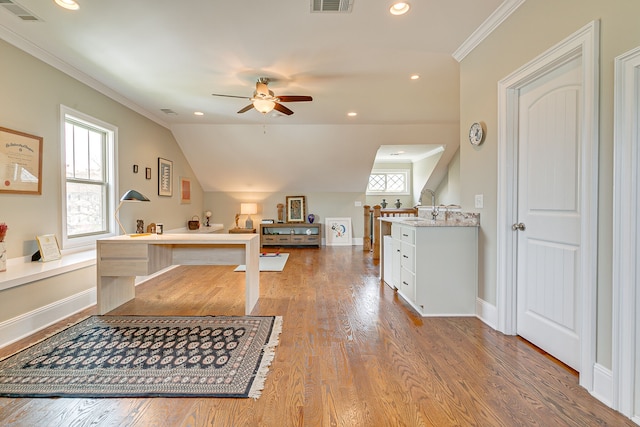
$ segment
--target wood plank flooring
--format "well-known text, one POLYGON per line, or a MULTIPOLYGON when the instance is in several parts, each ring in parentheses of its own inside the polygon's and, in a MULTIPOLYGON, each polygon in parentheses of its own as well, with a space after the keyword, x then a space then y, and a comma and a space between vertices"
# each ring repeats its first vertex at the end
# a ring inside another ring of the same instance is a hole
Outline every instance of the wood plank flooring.
MULTIPOLYGON (((337 426, 592 426, 596 425, 635 426, 627 418, 603 405, 579 386, 577 374, 518 337, 506 336, 494 331, 475 318, 421 318, 388 287, 379 283, 377 265, 358 247, 328 247, 320 249, 283 248, 291 254, 283 272, 261 272, 261 296, 253 315, 283 315, 283 330, 262 396, 258 399, 159 398, 101 399, 76 398, 40 399, 0 398, 0 426, 6 426, 337 426)), ((137 298, 108 314, 167 315, 243 315, 244 275, 226 267, 180 267, 137 287, 137 298)), ((0 349, 1 358, 84 316, 95 313, 95 309, 89 309, 19 343, 0 349)))

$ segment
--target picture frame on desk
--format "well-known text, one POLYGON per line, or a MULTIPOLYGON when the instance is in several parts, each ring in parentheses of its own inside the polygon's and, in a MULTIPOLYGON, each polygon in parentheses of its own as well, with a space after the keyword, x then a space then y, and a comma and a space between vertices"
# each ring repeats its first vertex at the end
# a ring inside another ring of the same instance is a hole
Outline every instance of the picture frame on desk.
POLYGON ((173 166, 173 162, 169 160, 158 157, 158 195, 161 196, 172 197, 173 166))
POLYGON ((296 223, 305 222, 306 214, 306 196, 286 196, 286 222, 291 223, 296 223))
POLYGON ((0 188, 0 193, 10 193, 42 195, 42 176, 43 138, 25 133, 2 127, 0 127, 0 159, 4 159, 7 164, 0 167, 0 181, 2 185, 0 188))

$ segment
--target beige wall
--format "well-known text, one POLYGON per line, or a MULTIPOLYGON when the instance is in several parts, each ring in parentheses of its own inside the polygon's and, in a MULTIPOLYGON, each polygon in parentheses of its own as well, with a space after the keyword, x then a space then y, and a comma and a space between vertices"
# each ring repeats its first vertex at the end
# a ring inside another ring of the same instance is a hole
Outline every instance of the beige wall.
POLYGON ((437 203, 446 205, 453 204, 459 205, 461 198, 460 175, 460 150, 457 150, 450 162, 447 168, 447 174, 438 187, 436 191, 437 195, 437 203))
MULTIPOLYGON (((151 203, 126 204, 121 211, 121 220, 128 230, 134 231, 136 218, 144 219, 145 223, 163 221, 168 228, 183 226, 188 218, 202 211, 202 191, 190 168, 170 131, 5 42, 0 40, 0 63, 3 69, 0 84, 0 126, 44 137, 43 148, 42 195, 0 194, 0 222, 6 222, 9 227, 6 239, 9 259, 29 255, 37 250, 35 235, 53 233, 61 237, 61 176, 59 110, 61 104, 116 126, 119 132, 118 153, 119 196, 128 189, 136 189, 151 199, 151 203), (167 158, 174 162, 174 197, 157 197, 157 157, 167 158), (188 205, 179 204, 178 176, 192 176, 192 203, 188 205), (153 169, 152 180, 145 180, 145 166, 153 169), (132 164, 139 164, 140 172, 133 175, 132 164)), ((33 283, 0 292, 0 321, 31 311, 95 286, 95 269, 86 268, 80 271, 33 283)))
POLYGON ((460 69, 461 105, 460 137, 461 141, 461 172, 462 204, 468 210, 473 210, 474 194, 484 194, 484 209, 480 209, 481 216, 479 290, 479 296, 490 304, 496 304, 497 224, 496 202, 497 198, 497 83, 502 79, 590 22, 599 19, 601 23, 600 66, 600 139, 599 178, 598 313, 597 362, 611 369, 612 232, 613 132, 613 58, 640 45, 640 26, 637 21, 640 14, 640 2, 629 0, 537 0, 526 2, 482 43, 462 61, 460 69), (480 147, 472 147, 467 140, 468 128, 474 121, 485 121, 487 128, 486 140, 480 147))

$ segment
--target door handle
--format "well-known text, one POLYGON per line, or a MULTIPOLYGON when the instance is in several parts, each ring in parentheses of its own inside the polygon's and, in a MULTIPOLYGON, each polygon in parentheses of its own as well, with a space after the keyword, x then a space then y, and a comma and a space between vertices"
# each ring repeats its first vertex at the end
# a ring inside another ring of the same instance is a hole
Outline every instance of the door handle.
POLYGON ((524 223, 514 223, 512 226, 512 230, 517 231, 517 230, 521 231, 525 231, 526 227, 524 223))

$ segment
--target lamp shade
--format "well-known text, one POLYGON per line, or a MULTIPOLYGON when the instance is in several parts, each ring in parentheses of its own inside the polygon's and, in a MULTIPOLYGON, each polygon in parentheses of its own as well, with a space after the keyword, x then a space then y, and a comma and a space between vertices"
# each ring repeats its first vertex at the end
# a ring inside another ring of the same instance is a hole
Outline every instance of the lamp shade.
POLYGON ((134 190, 129 190, 123 194, 124 195, 120 198, 120 202, 114 213, 115 218, 123 233, 123 234, 127 234, 125 229, 119 219, 118 213, 124 202, 130 202, 128 201, 139 202, 149 202, 150 200, 145 196, 138 192, 134 190))
POLYGON ((257 213, 257 204, 255 203, 241 203, 241 214, 251 215, 257 213))
POLYGON ((128 201, 151 201, 148 198, 135 190, 128 190, 120 199, 121 202, 128 201))

